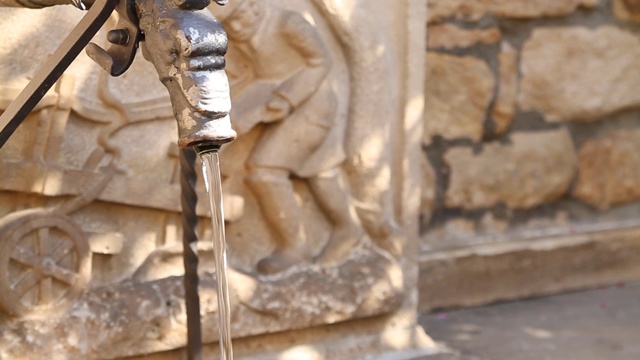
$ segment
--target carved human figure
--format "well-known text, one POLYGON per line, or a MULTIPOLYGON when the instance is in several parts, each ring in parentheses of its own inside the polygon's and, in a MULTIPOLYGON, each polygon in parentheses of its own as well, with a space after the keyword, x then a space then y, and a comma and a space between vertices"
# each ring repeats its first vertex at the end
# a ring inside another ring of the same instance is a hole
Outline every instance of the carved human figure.
POLYGON ((235 0, 225 7, 212 9, 225 27, 232 45, 249 61, 253 75, 252 82, 243 89, 234 100, 232 115, 235 129, 241 134, 260 126, 262 132, 247 162, 248 172, 246 183, 255 194, 263 216, 273 233, 276 243, 274 252, 257 263, 258 272, 270 274, 280 272, 304 260, 310 259, 304 235, 301 209, 296 200, 292 181, 293 177, 305 180, 317 203, 333 227, 329 242, 317 258, 322 263, 337 261, 346 255, 362 234, 361 226, 350 204, 349 195, 341 178, 340 164, 344 159, 342 139, 335 124, 337 116, 337 99, 327 80, 332 65, 331 56, 315 28, 299 14, 273 6, 266 0, 235 0))

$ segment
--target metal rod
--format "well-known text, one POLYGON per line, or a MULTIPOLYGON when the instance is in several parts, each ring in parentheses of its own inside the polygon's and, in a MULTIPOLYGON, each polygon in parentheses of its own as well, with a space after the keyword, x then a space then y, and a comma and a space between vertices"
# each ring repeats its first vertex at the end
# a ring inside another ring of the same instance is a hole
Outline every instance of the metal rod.
POLYGON ((188 360, 202 360, 202 342, 201 327, 200 304, 198 289, 199 280, 198 273, 197 232, 198 218, 196 214, 197 195, 195 189, 196 177, 195 166, 196 154, 194 150, 190 148, 182 148, 180 152, 181 177, 180 181, 182 193, 181 199, 182 209, 183 239, 183 259, 185 270, 184 283, 187 320, 187 356, 188 360))

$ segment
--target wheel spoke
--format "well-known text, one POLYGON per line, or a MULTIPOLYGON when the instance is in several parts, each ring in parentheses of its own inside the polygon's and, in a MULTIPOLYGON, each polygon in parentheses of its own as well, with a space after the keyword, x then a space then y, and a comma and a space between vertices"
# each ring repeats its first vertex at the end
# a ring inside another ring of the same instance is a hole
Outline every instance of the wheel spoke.
POLYGON ((50 256, 56 263, 60 261, 64 257, 74 248, 73 244, 69 241, 63 241, 63 242, 59 244, 51 251, 50 256))
POLYGON ((76 283, 76 282, 79 277, 79 275, 69 270, 59 266, 53 266, 50 272, 52 277, 59 281, 71 286, 76 283))
POLYGON ((21 297, 30 290, 37 285, 41 277, 35 271, 30 271, 27 275, 17 282, 12 286, 14 293, 19 297, 21 297))
POLYGON ((34 271, 30 269, 31 270, 23 271, 19 278, 15 280, 16 281, 12 283, 14 284, 10 284, 11 289, 15 288, 16 285, 21 281, 31 274, 34 271))
POLYGON ((52 278, 48 277, 43 279, 40 283, 39 292, 39 304, 42 305, 46 305, 52 302, 52 278))
POLYGON ((48 247, 49 241, 49 227, 42 227, 38 229, 37 242, 37 246, 36 248, 37 254, 43 256, 47 254, 49 246, 48 247))
POLYGON ((61 246, 66 244, 68 242, 64 240, 60 240, 54 245, 49 247, 48 254, 50 256, 51 256, 59 250, 61 246))
POLYGON ((37 255, 28 250, 18 246, 16 247, 11 256, 11 259, 17 262, 30 267, 35 268, 39 268, 39 260, 37 255))

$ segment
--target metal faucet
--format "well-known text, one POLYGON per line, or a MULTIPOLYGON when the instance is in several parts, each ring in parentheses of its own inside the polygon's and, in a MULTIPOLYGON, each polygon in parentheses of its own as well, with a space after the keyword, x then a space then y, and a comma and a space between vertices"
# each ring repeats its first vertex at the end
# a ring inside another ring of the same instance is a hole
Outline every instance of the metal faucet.
MULTIPOLYGON (((140 43, 144 57, 154 65, 161 81, 168 90, 179 133, 178 145, 182 148, 180 159, 182 170, 181 183, 182 191, 183 235, 188 338, 187 345, 187 356, 189 360, 201 360, 201 338, 197 267, 198 257, 193 245, 197 240, 196 229, 198 220, 195 210, 197 199, 195 188, 195 152, 217 151, 221 145, 235 139, 236 133, 231 127, 229 115, 231 105, 229 85, 224 69, 227 46, 227 36, 219 22, 206 8, 210 4, 209 0, 0 0, 0 6, 39 8, 56 5, 71 4, 88 12, 61 45, 44 64, 26 87, 0 117, 0 149, 16 129, 86 45, 87 54, 112 76, 118 76, 124 73, 132 63, 140 43), (114 10, 120 15, 116 28, 108 32, 107 39, 111 44, 107 50, 89 42, 107 20, 114 10)), ((220 5, 226 4, 228 0, 212 0, 220 5)))
POLYGON ((206 7, 210 1, 196 0, 136 0, 136 8, 140 21, 140 27, 145 35, 142 47, 144 57, 154 64, 162 82, 170 93, 174 114, 178 123, 179 133, 178 145, 182 148, 193 147, 200 151, 221 145, 235 139, 236 133, 232 130, 229 117, 231 105, 229 84, 224 70, 227 47, 227 36, 222 26, 206 7))

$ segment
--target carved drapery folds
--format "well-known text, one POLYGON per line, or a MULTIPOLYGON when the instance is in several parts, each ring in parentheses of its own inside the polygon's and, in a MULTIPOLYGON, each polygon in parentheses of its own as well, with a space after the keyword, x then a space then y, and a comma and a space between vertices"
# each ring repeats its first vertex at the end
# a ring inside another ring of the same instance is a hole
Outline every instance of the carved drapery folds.
MULTIPOLYGON (((397 209, 403 207, 397 188, 405 173, 394 172, 393 157, 402 156, 403 146, 392 135, 401 129, 401 51, 392 35, 382 30, 380 24, 398 22, 408 5, 403 2, 373 9, 368 20, 346 18, 347 9, 330 0, 235 0, 223 8, 211 7, 227 30, 230 40, 227 65, 233 100, 231 119, 239 139, 222 148, 223 185, 230 261, 234 337, 245 337, 392 313, 406 301, 405 265, 401 259, 409 235, 401 226, 397 209)), ((14 219, 11 232, 0 226, 0 254, 12 254, 0 266, 0 285, 14 292, 20 286, 25 303, 16 311, 0 301, 0 348, 30 349, 28 337, 45 344, 61 333, 82 337, 81 341, 61 344, 69 354, 86 358, 116 358, 173 349, 185 345, 182 285, 176 133, 171 106, 152 66, 138 58, 122 78, 108 78, 82 54, 0 153, 0 219, 14 219), (48 301, 49 282, 61 292, 65 283, 77 286, 62 299, 54 321, 38 319, 38 306, 48 301), (19 273, 36 273, 38 287, 19 278, 19 273), (25 208, 38 209, 38 217, 21 216, 25 208), (61 258, 55 247, 62 246, 70 258, 61 258), (13 232, 24 238, 4 241, 13 232), (55 272, 50 258, 64 270, 55 272), (73 272, 86 280, 74 283, 73 272), (54 240, 53 233, 72 240, 54 240)), ((0 9, 7 41, 0 42, 0 109, 4 107, 26 83, 34 66, 47 56, 83 14, 70 6, 34 11, 0 9), (33 48, 19 48, 20 41, 33 38, 33 48), (20 22, 39 24, 34 28, 14 26, 20 22)), ((216 314, 208 224, 201 222, 202 294, 205 328, 212 327, 216 314)), ((205 341, 214 341, 217 335, 205 329, 205 341)), ((199 215, 207 217, 206 204, 200 204, 199 215)), ((104 39, 104 29, 96 38, 104 39)))

